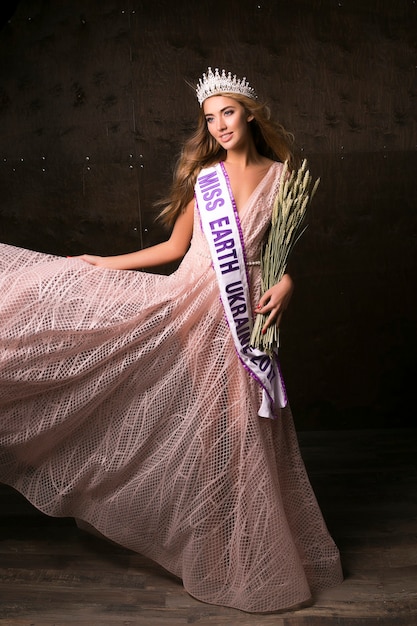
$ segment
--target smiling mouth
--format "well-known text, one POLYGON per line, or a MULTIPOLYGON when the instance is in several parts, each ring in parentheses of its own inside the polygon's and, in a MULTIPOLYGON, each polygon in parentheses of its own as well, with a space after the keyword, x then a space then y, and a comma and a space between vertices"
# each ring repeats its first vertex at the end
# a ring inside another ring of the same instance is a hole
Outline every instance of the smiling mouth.
POLYGON ((233 133, 229 132, 230 133, 226 133, 220 136, 220 140, 224 142, 226 142, 231 138, 233 133))

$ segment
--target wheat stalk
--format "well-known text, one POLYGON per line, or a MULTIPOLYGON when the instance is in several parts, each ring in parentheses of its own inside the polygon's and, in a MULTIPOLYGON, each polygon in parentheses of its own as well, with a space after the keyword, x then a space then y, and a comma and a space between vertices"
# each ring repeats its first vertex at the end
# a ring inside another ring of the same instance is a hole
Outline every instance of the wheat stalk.
MULTIPOLYGON (((307 209, 321 180, 317 178, 311 190, 312 178, 307 167, 307 162, 304 158, 299 169, 289 173, 288 162, 285 161, 281 175, 280 184, 274 203, 269 234, 261 254, 261 285, 263 293, 278 282, 284 275, 290 253, 297 242, 307 227, 305 220, 307 209)), ((271 355, 279 346, 279 328, 274 324, 269 327, 263 336, 262 328, 267 318, 266 314, 257 314, 250 341, 251 345, 271 355)))

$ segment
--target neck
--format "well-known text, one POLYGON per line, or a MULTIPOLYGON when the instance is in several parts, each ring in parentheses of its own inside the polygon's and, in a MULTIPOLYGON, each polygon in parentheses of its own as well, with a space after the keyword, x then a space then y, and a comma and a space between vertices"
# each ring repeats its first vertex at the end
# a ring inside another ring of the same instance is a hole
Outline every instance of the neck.
POLYGON ((261 163, 265 159, 257 151, 253 144, 249 147, 241 150, 229 150, 226 154, 225 163, 243 169, 247 168, 247 167, 261 163))

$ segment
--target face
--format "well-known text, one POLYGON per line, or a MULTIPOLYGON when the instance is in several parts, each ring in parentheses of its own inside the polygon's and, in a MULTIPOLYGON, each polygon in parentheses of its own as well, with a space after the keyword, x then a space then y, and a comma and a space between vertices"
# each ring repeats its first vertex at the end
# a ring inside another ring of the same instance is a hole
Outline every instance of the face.
POLYGON ((208 131, 225 150, 237 149, 242 148, 247 144, 249 136, 249 130, 248 123, 253 119, 253 115, 249 115, 241 104, 232 98, 221 95, 217 95, 206 99, 203 104, 203 109, 207 124, 208 131))

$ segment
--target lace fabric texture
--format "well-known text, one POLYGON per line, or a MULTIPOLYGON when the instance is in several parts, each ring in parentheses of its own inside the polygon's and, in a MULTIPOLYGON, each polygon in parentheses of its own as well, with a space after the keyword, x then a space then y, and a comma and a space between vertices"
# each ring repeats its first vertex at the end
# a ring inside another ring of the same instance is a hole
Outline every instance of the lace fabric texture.
MULTIPOLYGON (((71 516, 88 523, 112 541, 148 556, 182 579, 187 592, 200 600, 253 612, 274 611, 294 606, 309 599, 317 591, 342 581, 338 549, 329 535, 301 459, 290 410, 287 406, 276 421, 257 417, 262 392, 238 360, 223 310, 206 243, 196 214, 192 244, 179 269, 170 276, 95 268, 78 259, 66 259, 0 244, 0 480, 15 487, 39 509, 52 516, 71 516)), ((241 210, 241 223, 248 261, 258 261, 261 242, 267 229, 282 166, 275 163, 241 210)), ((248 264, 254 300, 260 295, 260 267, 248 264)))

